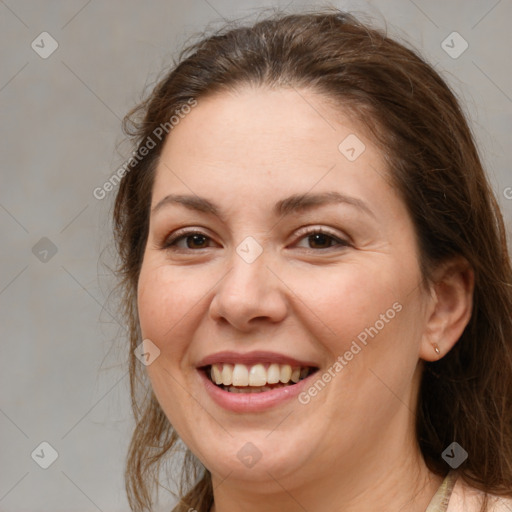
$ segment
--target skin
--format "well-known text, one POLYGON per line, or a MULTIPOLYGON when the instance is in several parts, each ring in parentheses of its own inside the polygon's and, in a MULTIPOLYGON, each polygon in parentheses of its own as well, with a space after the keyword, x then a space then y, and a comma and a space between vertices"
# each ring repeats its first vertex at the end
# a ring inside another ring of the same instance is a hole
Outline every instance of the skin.
POLYGON ((427 470, 415 439, 414 414, 423 361, 442 358, 457 341, 470 318, 472 304, 473 274, 464 261, 454 260, 437 269, 432 287, 422 286, 414 227, 402 200, 390 183, 384 159, 359 122, 334 110, 326 99, 310 90, 243 88, 234 93, 221 92, 198 100, 198 105, 176 126, 167 138, 156 173, 152 201, 152 208, 170 193, 203 196, 218 205, 224 218, 169 203, 151 214, 148 240, 139 279, 138 304, 142 334, 160 348, 160 356, 147 368, 158 402, 182 439, 213 475, 215 512, 246 511, 424 511, 443 479, 427 470), (403 309, 306 405, 295 399, 260 413, 233 413, 213 403, 195 369, 200 359, 218 351, 268 350, 316 362, 322 375, 363 331, 374 324, 397 302, 403 309), (334 191, 362 200, 374 215, 347 204, 329 204, 281 218, 273 214, 274 203, 292 194, 334 191), (367 147, 352 163, 337 148, 349 134, 355 134, 367 147), (264 252, 250 265, 235 250, 248 235, 257 240, 264 252), (250 440, 262 454, 260 460, 250 468, 241 463, 236 454, 250 440), (183 239, 167 249, 161 246, 180 228, 196 228, 206 239, 183 239), (335 239, 312 240, 307 236, 322 227, 332 233, 335 239), (438 344, 442 355, 437 355, 432 344, 438 344), (349 242, 341 246, 336 238, 349 242))

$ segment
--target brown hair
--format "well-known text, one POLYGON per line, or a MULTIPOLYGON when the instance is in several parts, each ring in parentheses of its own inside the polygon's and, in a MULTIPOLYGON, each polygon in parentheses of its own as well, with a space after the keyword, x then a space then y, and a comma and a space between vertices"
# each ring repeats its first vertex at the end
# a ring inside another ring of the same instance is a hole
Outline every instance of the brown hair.
MULTIPOLYGON (((474 306, 470 322, 452 350, 437 362, 426 363, 419 394, 416 428, 418 442, 427 465, 437 475, 445 475, 449 469, 440 454, 455 440, 470 454, 458 472, 467 483, 484 491, 505 496, 511 495, 512 483, 512 274, 502 214, 486 177, 472 135, 456 97, 437 72, 414 51, 388 38, 383 31, 366 25, 349 14, 330 8, 299 14, 276 13, 249 26, 226 27, 185 48, 170 72, 157 84, 147 99, 125 116, 125 133, 134 140, 137 158, 121 182, 115 203, 114 218, 126 314, 130 330, 130 378, 133 409, 136 421, 126 466, 126 485, 131 507, 135 512, 151 508, 153 490, 158 483, 162 464, 177 447, 179 439, 160 407, 133 352, 141 341, 136 306, 137 283, 148 233, 149 211, 154 173, 165 137, 148 154, 141 150, 155 131, 191 100, 200 101, 205 95, 246 85, 276 87, 304 87, 318 92, 345 112, 349 111, 366 125, 387 160, 394 184, 405 202, 415 226, 421 257, 420 263, 425 283, 430 283, 433 269, 440 263, 456 255, 464 256, 475 272, 474 306)), ((210 474, 187 449, 184 462, 181 500, 174 511, 208 511, 213 498, 210 474)))

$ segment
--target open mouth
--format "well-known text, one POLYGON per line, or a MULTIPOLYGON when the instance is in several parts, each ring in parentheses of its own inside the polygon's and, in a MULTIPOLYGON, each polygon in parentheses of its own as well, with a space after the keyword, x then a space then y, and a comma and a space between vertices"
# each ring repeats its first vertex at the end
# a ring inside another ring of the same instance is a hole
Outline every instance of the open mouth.
POLYGON ((217 363, 200 368, 205 372, 208 379, 214 384, 225 391, 233 393, 259 393, 279 388, 292 386, 316 372, 319 368, 311 367, 293 367, 287 364, 267 363, 260 363, 252 365, 220 363, 217 363))

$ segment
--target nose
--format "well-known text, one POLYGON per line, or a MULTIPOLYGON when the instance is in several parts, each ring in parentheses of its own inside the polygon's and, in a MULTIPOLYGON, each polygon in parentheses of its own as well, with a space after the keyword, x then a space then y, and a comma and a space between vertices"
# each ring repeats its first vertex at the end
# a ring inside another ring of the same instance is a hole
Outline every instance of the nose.
POLYGON ((268 267, 264 251, 255 261, 248 263, 234 252, 229 271, 219 283, 216 289, 215 294, 210 304, 210 317, 216 321, 227 323, 237 330, 247 332, 266 323, 274 324, 280 322, 285 318, 288 309, 285 292, 286 287, 278 277, 278 273, 268 267))

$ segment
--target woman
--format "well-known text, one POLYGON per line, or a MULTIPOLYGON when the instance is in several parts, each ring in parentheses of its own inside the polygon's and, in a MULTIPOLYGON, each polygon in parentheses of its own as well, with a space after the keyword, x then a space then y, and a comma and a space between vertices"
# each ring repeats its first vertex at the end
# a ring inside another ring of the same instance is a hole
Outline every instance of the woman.
POLYGON ((301 15, 278 14, 248 27, 227 28, 184 50, 177 65, 159 82, 147 100, 127 116, 125 127, 137 147, 117 194, 114 217, 131 339, 130 375, 136 425, 127 462, 126 481, 132 510, 150 509, 161 469, 182 440, 186 446, 180 500, 174 511, 442 511, 512 510, 512 275, 503 221, 458 102, 441 77, 415 53, 345 13, 328 9, 301 15))

